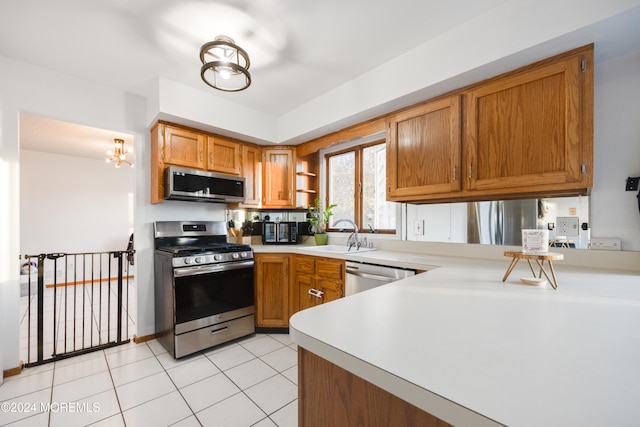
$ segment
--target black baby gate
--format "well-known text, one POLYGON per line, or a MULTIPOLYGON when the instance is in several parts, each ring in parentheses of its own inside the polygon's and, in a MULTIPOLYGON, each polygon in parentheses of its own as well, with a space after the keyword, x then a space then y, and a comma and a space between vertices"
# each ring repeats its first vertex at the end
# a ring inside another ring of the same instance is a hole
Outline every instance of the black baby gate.
POLYGON ((20 272, 28 278, 21 283, 21 355, 25 368, 130 342, 129 333, 130 265, 132 265, 134 250, 123 251, 80 253, 71 254, 55 253, 25 256, 26 261, 20 272))

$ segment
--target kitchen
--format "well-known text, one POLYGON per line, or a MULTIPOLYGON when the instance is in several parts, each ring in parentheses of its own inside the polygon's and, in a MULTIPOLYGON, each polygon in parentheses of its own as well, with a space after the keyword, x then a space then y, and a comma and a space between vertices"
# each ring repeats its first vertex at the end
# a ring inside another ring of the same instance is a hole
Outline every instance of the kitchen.
MULTIPOLYGON (((88 85, 82 82, 2 57, 3 136, 2 157, 6 164, 3 194, 7 195, 7 203, 3 203, 3 236, 13 236, 2 249, 2 258, 10 266, 18 254, 17 237, 9 231, 14 229, 18 196, 14 188, 9 186, 18 164, 18 125, 11 119, 21 110, 109 128, 126 130, 134 134, 136 154, 142 159, 150 157, 148 127, 156 109, 168 116, 181 117, 251 135, 262 133, 267 140, 286 141, 349 116, 356 115, 395 96, 378 94, 379 99, 369 99, 364 95, 355 106, 344 105, 344 98, 333 103, 334 107, 323 115, 308 110, 312 105, 290 112, 282 119, 281 132, 277 138, 271 126, 243 131, 235 116, 208 113, 198 106, 209 104, 210 97, 166 79, 160 79, 157 86, 162 99, 162 107, 153 105, 148 113, 145 98, 123 92, 117 93, 98 85, 88 85), (100 111, 88 110, 85 105, 92 105, 94 99, 102 99, 100 111), (46 81, 22 77, 36 72, 46 77, 46 81), (194 103, 185 105, 181 97, 192 97, 194 103), (335 105, 342 105, 344 110, 336 109, 335 105)), ((628 70, 638 70, 637 55, 622 53, 616 56, 615 51, 596 62, 595 105, 595 151, 594 188, 592 192, 591 221, 593 230, 600 230, 600 237, 628 237, 631 251, 638 251, 638 231, 633 194, 624 192, 624 179, 635 170, 637 130, 633 127, 635 120, 621 118, 638 110, 637 101, 628 96, 628 87, 634 87, 638 77, 628 70), (614 171, 620 171, 624 176, 615 175, 614 171)), ((183 209, 188 209, 195 220, 209 217, 212 209, 180 203, 155 206, 148 203, 150 184, 149 171, 141 159, 136 169, 135 232, 137 236, 152 236, 152 221, 181 218, 183 209)), ((624 9, 611 5, 606 13, 592 20, 567 13, 575 22, 575 28, 588 27, 582 32, 582 44, 592 42, 583 33, 598 30, 597 24, 592 29, 589 24, 610 17, 617 28, 637 14, 637 7, 614 21, 615 15, 624 9)), ((563 23, 536 33, 536 42, 512 34, 510 38, 519 45, 514 51, 526 51, 570 32, 570 24, 563 23)), ((492 58, 511 57, 511 49, 491 39, 496 35, 484 34, 483 42, 496 51, 475 52, 484 56, 478 63, 491 62, 492 58)), ((143 336, 154 333, 153 308, 141 302, 138 321, 138 334, 143 336)), ((461 249, 457 246, 409 242, 398 246, 404 250, 410 248, 453 255, 461 249)), ((418 99, 429 99, 429 91, 436 91, 438 83, 458 74, 460 70, 443 70, 444 75, 419 81, 417 89, 427 88, 418 99)), ((151 275, 139 272, 138 301, 153 301, 153 284, 151 275)), ((137 242, 137 265, 150 265, 153 261, 152 242, 150 238, 137 242)), ((16 316, 10 290, 7 297, 3 295, 3 325, 11 325, 16 316)), ((5 370, 17 365, 16 355, 10 346, 3 347, 2 363, 5 370)), ((471 252, 479 252, 498 259, 503 257, 499 249, 464 248, 471 252)), ((568 39, 580 36, 579 31, 555 47, 559 52, 579 45, 568 39), (567 49, 559 49, 563 42, 567 49)), ((16 341, 15 331, 5 328, 1 339, 9 343, 16 341)), ((462 56, 467 70, 477 69, 473 56, 462 56)), ((530 28, 537 28, 536 13, 528 10, 530 28)), ((257 128, 268 119, 258 115, 251 123, 257 128)), ((617 257, 608 253, 593 258, 604 262, 617 257)), ((234 112, 234 105, 217 100, 215 104, 234 112)), ((1 283, 15 283, 12 272, 1 283)), ((443 41, 430 44, 426 49, 437 49, 443 41)), ((460 33, 453 33, 447 43, 453 43, 460 33)), ((619 257, 632 257, 637 254, 625 251, 619 257)), ((224 219, 224 210, 216 210, 219 219, 224 219)), ((503 9, 499 13, 517 13, 503 9)), ((376 91, 366 91, 372 98, 376 91)), ((397 89, 406 93, 412 89, 397 89)), ((501 20, 499 14, 492 19, 501 20)), ((550 55, 535 55, 541 58, 550 55)))

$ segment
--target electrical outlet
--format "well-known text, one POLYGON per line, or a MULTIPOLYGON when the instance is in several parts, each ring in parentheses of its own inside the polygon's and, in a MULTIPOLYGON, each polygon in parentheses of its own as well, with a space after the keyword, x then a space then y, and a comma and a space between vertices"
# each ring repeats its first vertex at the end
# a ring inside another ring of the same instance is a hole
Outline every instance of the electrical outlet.
POLYGON ((579 236, 579 221, 578 217, 556 217, 556 236, 579 236))
POLYGON ((424 220, 415 220, 414 223, 414 235, 424 235, 424 220))
POLYGON ((628 177, 627 180, 625 190, 628 191, 637 191, 640 179, 640 177, 628 177))
POLYGON ((621 251, 621 239, 617 238, 592 238, 590 244, 590 248, 596 250, 608 250, 621 251))

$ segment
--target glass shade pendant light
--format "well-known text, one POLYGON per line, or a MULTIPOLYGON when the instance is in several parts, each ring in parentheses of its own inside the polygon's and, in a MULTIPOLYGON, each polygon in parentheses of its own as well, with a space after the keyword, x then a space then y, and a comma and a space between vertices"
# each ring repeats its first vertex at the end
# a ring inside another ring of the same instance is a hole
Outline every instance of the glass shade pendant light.
POLYGON ((246 89, 251 83, 251 76, 248 70, 250 66, 249 56, 245 50, 235 44, 233 39, 223 35, 219 35, 212 41, 204 44, 200 50, 200 59, 202 63, 201 72, 201 77, 205 83, 214 88, 219 90, 231 92, 240 91, 246 89))
POLYGON ((115 165, 117 169, 124 163, 132 167, 134 166, 132 162, 126 160, 126 154, 130 152, 124 148, 124 139, 114 139, 115 146, 113 151, 108 149, 107 154, 109 156, 106 160, 107 163, 111 163, 112 161, 116 161, 115 165))

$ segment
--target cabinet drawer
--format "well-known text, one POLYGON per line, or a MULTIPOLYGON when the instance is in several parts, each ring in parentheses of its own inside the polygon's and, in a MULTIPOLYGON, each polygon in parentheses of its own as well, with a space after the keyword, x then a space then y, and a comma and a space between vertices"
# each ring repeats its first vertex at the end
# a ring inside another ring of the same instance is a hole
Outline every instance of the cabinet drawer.
POLYGON ((313 257, 303 256, 296 256, 295 267, 296 271, 302 273, 306 273, 312 275, 315 273, 315 261, 313 257))
POLYGON ((343 282, 335 280, 319 279, 317 279, 316 286, 318 288, 324 291, 331 291, 331 290, 339 292, 342 290, 342 284, 343 282))
POLYGON ((344 264, 341 260, 319 259, 316 262, 316 274, 320 277, 324 279, 331 279, 335 280, 342 281, 344 277, 344 264))

